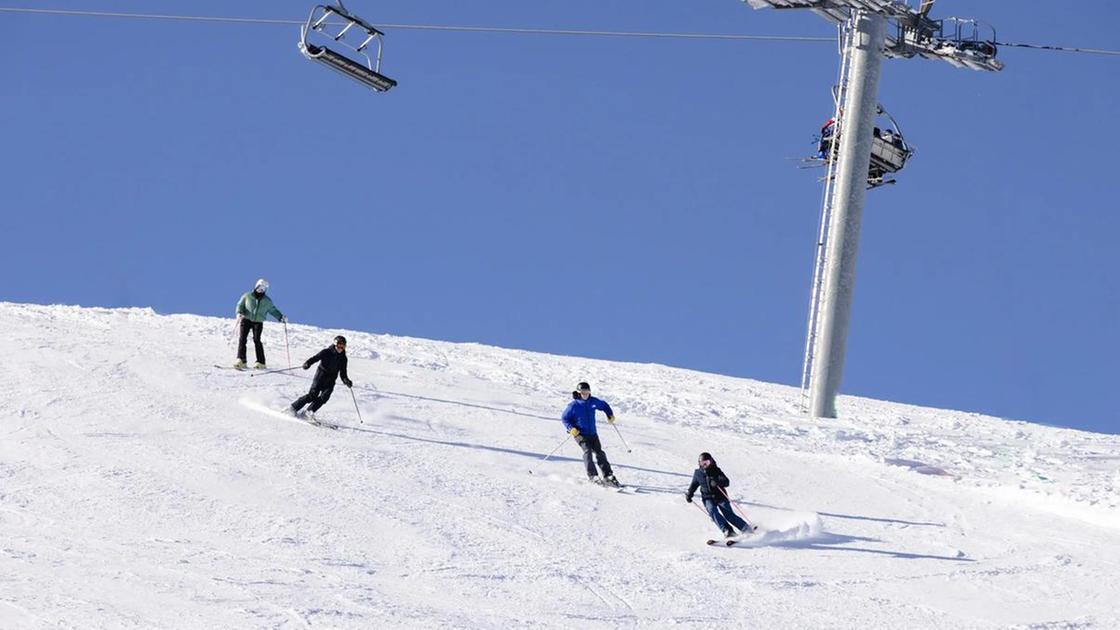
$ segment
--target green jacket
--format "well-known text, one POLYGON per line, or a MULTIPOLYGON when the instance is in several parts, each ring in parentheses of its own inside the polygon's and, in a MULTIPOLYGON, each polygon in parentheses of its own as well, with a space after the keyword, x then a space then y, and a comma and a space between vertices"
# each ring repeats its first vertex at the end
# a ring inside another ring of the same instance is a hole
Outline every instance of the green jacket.
POLYGON ((244 294, 240 299, 236 307, 236 314, 241 316, 254 322, 264 322, 269 314, 273 315, 278 321, 283 317, 282 313, 277 309, 269 297, 265 294, 259 299, 255 296, 254 292, 251 291, 244 294))

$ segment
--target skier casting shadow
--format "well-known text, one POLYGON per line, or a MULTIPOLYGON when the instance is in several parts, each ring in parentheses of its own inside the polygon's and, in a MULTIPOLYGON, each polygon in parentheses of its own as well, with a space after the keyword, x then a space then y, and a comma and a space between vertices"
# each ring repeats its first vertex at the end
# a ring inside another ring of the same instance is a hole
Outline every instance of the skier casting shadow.
POLYGON ((248 334, 252 331, 256 360, 254 369, 266 369, 265 356, 261 336, 263 329, 263 323, 268 315, 275 317, 277 321, 283 323, 288 320, 275 306, 272 301, 266 294, 270 285, 263 277, 255 283, 253 290, 242 295, 236 306, 235 312, 238 318, 238 336, 237 359, 234 364, 234 368, 241 369, 246 368, 248 334))
POLYGON ((329 399, 333 391, 337 379, 340 375, 342 382, 349 388, 354 386, 347 374, 346 338, 340 335, 334 338, 334 343, 321 351, 303 363, 302 368, 307 371, 313 363, 319 363, 309 392, 292 403, 290 409, 294 415, 299 415, 302 408, 309 403, 308 414, 313 420, 315 412, 323 406, 329 399))
POLYGON ((607 422, 614 423, 614 413, 606 402, 591 396, 588 382, 580 382, 573 394, 573 401, 569 403, 562 415, 562 420, 565 427, 583 451, 583 457, 589 481, 600 484, 605 483, 616 487, 620 485, 615 477, 597 434, 595 415, 596 410, 602 410, 607 416, 607 422), (598 475, 593 458, 593 454, 603 475, 602 480, 598 475))
POLYGON ((691 503, 697 489, 699 488, 703 504, 709 516, 726 537, 730 538, 736 535, 734 527, 746 534, 754 530, 737 515, 723 489, 730 485, 729 479, 717 465, 710 453, 702 452, 698 459, 698 467, 694 472, 692 480, 685 494, 686 501, 691 503))

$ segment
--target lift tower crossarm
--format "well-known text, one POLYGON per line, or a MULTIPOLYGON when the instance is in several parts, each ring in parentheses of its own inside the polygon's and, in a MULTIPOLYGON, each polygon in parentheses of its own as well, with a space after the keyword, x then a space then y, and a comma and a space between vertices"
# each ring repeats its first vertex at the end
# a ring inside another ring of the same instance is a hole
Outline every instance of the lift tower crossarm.
POLYGON ((884 40, 883 55, 893 58, 907 58, 918 56, 929 59, 939 59, 958 67, 984 71, 1000 71, 1004 66, 996 57, 995 32, 991 27, 975 20, 956 18, 933 20, 928 17, 928 12, 933 3, 925 0, 917 10, 900 0, 743 0, 755 9, 771 8, 780 10, 793 9, 807 9, 834 24, 845 24, 853 11, 863 11, 877 14, 887 19, 892 27, 884 40))

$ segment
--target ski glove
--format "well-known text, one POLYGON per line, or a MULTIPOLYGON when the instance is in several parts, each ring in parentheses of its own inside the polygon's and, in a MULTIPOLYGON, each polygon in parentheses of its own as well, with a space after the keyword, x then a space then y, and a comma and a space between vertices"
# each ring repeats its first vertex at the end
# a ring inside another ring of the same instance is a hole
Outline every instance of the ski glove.
POLYGON ((287 317, 282 315, 279 319, 279 320, 281 323, 285 323, 289 320, 288 319, 287 317))
POLYGON ((613 416, 608 416, 607 419, 608 423, 609 423, 613 424, 615 421, 615 417, 613 416))
POLYGON ((579 429, 575 427, 572 427, 569 431, 570 435, 573 437, 578 437, 580 434, 579 429))
POLYGON ((302 366, 302 367, 304 370, 308 370, 309 369, 311 364, 309 362, 305 362, 302 366))
POLYGON ((686 493, 685 496, 686 502, 692 503, 693 499, 693 495, 689 494, 686 493))
POLYGON ((351 380, 347 379, 346 378, 343 382, 348 388, 352 388, 353 384, 351 380))

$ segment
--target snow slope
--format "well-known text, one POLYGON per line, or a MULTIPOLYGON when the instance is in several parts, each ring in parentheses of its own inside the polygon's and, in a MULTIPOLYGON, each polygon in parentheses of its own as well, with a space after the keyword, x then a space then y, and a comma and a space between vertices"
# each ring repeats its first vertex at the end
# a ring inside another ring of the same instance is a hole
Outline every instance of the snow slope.
MULTIPOLYGON (((282 405, 305 391, 310 373, 256 375, 211 367, 232 361, 231 320, 151 312, 0 303, 0 628, 417 628, 665 628, 1120 628, 1120 437, 855 398, 840 399, 841 421, 809 421, 796 412, 800 394, 793 388, 654 365, 627 364, 348 331, 350 372, 364 424, 342 385, 320 415, 346 426, 333 432, 257 411, 259 405, 282 405), (628 450, 604 421, 600 433, 619 477, 637 492, 617 493, 585 484, 577 449, 569 442, 549 462, 540 460, 566 437, 557 417, 579 379, 614 406, 628 450), (731 549, 703 545, 717 530, 681 496, 701 450, 711 451, 732 480, 732 495, 761 527, 759 539, 731 549)), ((293 361, 303 361, 339 331, 290 326, 293 361)), ((264 338, 272 367, 287 365, 281 327, 268 324, 264 338)))

